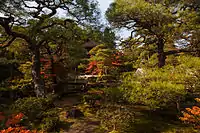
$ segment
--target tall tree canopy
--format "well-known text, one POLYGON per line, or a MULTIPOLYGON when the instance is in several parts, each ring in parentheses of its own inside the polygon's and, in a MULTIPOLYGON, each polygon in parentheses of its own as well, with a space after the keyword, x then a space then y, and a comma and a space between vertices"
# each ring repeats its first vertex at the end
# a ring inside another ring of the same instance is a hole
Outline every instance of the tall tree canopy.
MULTIPOLYGON (((121 28, 126 28, 132 30, 130 40, 134 37, 134 41, 139 42, 141 46, 147 46, 153 44, 157 46, 158 60, 158 67, 164 67, 165 63, 166 56, 172 54, 182 52, 191 52, 191 50, 188 50, 189 46, 194 46, 196 49, 199 44, 198 38, 194 36, 199 32, 199 3, 196 1, 185 1, 179 0, 180 1, 163 0, 159 1, 151 0, 115 0, 110 6, 106 13, 108 20, 114 27, 121 28), (174 48, 173 50, 168 47, 174 48)), ((199 49, 194 50, 200 50, 199 49)))
MULTIPOLYGON (((0 18, 0 25, 4 32, 1 35, 1 47, 4 48, 9 46, 18 38, 25 40, 31 53, 32 57, 32 77, 36 94, 39 97, 44 95, 44 84, 41 78, 40 73, 40 48, 44 46, 49 46, 49 44, 61 44, 65 43, 71 39, 65 33, 69 30, 75 28, 79 25, 92 24, 97 23, 99 15, 99 11, 97 8, 98 3, 96 1, 84 0, 13 0, 6 0, 0 3, 1 6, 0 11, 2 15, 0 18), (58 20, 59 13, 65 14, 65 18, 59 18, 58 20), (64 42, 59 40, 65 40, 64 42)), ((73 36, 78 36, 78 34, 74 34, 73 36)))

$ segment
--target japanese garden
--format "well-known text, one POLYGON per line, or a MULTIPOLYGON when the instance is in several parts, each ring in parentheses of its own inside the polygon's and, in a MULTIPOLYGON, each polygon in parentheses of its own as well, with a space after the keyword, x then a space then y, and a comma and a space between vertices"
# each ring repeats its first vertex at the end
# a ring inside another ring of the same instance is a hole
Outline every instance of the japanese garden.
POLYGON ((102 13, 99 7, 99 1, 105 0, 0 0, 0 133, 200 133, 200 0, 112 0, 104 15, 102 21, 102 13), (129 31, 128 37, 124 37, 122 30, 129 31))

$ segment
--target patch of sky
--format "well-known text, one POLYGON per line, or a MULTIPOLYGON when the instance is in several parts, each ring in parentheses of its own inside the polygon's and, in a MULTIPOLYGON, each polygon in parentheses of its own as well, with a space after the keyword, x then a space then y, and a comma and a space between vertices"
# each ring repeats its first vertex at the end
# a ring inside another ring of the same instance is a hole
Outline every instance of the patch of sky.
MULTIPOLYGON (((98 0, 100 9, 102 14, 102 22, 107 25, 109 25, 109 24, 106 19, 105 14, 106 11, 109 6, 113 1, 114 3, 114 0, 98 0)), ((131 31, 129 31, 126 29, 121 29, 119 30, 120 29, 114 31, 116 32, 118 37, 123 40, 127 38, 131 35, 131 31)))

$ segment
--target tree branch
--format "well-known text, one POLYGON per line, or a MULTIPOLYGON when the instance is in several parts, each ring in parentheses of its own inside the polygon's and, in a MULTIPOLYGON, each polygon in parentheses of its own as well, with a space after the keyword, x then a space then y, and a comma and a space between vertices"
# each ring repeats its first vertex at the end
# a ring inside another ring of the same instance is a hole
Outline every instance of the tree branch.
POLYGON ((4 29, 7 34, 15 38, 17 38, 18 37, 23 39, 29 43, 31 43, 31 41, 29 37, 24 34, 13 31, 12 30, 10 26, 9 25, 9 24, 14 21, 14 18, 10 17, 8 18, 0 17, 0 24, 4 29))
POLYGON ((5 48, 11 45, 13 41, 14 42, 16 38, 17 37, 13 37, 7 44, 3 45, 0 46, 0 48, 5 48))

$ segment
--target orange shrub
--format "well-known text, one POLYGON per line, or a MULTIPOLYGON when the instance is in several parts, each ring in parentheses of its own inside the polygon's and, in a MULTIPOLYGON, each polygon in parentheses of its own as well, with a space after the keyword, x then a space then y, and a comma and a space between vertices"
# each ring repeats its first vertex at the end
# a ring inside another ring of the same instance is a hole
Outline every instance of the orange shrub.
MULTIPOLYGON (((12 115, 10 118, 8 118, 4 126, 6 128, 2 130, 0 130, 0 133, 37 133, 37 131, 35 130, 31 131, 26 129, 26 128, 19 125, 20 121, 23 119, 24 115, 23 113, 20 113, 16 115, 12 115)), ((0 112, 0 122, 6 119, 6 118, 2 112, 0 112)))
POLYGON ((23 127, 10 127, 6 129, 0 131, 0 133, 37 133, 37 131, 36 130, 32 131, 28 130, 23 127))
MULTIPOLYGON (((194 125, 196 129, 197 128, 200 129, 200 107, 196 106, 191 107, 193 108, 186 108, 186 111, 181 112, 183 113, 183 117, 180 117, 180 120, 186 123, 194 125)), ((200 99, 198 98, 194 99, 199 102, 200 102, 200 99)))

